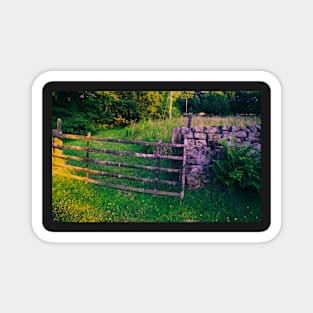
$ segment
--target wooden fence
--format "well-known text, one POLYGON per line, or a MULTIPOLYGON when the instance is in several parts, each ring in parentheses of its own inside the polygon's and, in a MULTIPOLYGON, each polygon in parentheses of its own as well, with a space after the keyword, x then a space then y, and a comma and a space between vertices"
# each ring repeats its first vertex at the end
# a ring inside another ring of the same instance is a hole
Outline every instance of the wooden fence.
POLYGON ((129 140, 93 137, 89 132, 86 136, 70 134, 63 134, 61 128, 61 122, 59 119, 57 129, 52 130, 52 158, 54 166, 68 169, 71 173, 64 171, 60 171, 60 175, 89 183, 95 184, 127 191, 137 192, 155 195, 171 196, 178 197, 183 201, 185 189, 185 177, 186 149, 185 144, 174 144, 158 142, 150 142, 135 140, 129 140), (106 142, 155 147, 154 153, 143 153, 117 150, 94 148, 90 146, 90 142, 106 142), (154 178, 148 178, 135 176, 131 176, 92 169, 89 168, 89 164, 106 165, 124 168, 130 168, 150 171, 154 171, 154 178), (154 165, 129 164, 129 163, 95 159, 90 157, 90 152, 122 156, 128 156, 138 158, 146 158, 155 159, 154 165), (103 181, 90 178, 89 175, 122 179, 147 183, 153 183, 153 189, 141 188, 103 181), (86 146, 76 146, 63 144, 63 139, 77 139, 86 141, 86 146), (175 180, 159 179, 160 172, 173 173, 178 173, 179 179, 175 180), (159 184, 180 187, 180 192, 158 190, 159 184), (160 160, 174 160, 176 164, 180 164, 179 168, 160 166, 160 160), (85 151, 85 157, 64 154, 63 149, 81 151, 85 151), (86 165, 83 167, 66 164, 66 160, 82 161, 86 165), (165 148, 170 148, 174 154, 170 155, 162 153, 165 148), (85 173, 85 176, 79 176, 72 173, 80 172, 85 173))

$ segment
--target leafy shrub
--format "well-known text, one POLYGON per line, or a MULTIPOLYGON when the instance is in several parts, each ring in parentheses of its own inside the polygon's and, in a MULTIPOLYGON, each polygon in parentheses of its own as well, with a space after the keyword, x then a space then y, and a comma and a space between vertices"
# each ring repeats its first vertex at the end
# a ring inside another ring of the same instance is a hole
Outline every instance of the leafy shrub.
POLYGON ((92 132, 93 133, 99 128, 96 124, 92 124, 88 118, 86 114, 78 113, 75 114, 77 115, 73 115, 70 119, 66 119, 62 120, 62 129, 63 133, 72 133, 86 135, 88 131, 92 132))
POLYGON ((213 166, 212 170, 215 175, 215 180, 225 186, 233 188, 235 187, 239 187, 243 189, 252 189, 259 192, 261 187, 261 172, 260 153, 254 149, 252 145, 243 147, 239 147, 233 142, 232 146, 229 146, 227 142, 223 140, 222 144, 223 148, 221 159, 213 161, 213 166))
POLYGON ((261 113, 260 96, 260 91, 237 91, 234 96, 230 99, 230 104, 231 112, 234 114, 238 113, 245 114, 255 114, 259 115, 261 113))
POLYGON ((226 115, 230 113, 230 103, 228 97, 222 93, 218 92, 214 92, 213 91, 206 93, 202 98, 200 104, 198 108, 198 112, 201 111, 207 114, 214 115, 226 115))

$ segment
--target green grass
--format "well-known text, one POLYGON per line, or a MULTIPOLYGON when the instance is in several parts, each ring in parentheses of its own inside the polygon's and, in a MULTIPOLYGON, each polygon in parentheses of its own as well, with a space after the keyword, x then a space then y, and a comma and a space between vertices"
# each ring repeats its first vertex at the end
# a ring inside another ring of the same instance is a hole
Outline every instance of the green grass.
POLYGON ((161 196, 153 196, 144 194, 128 192, 118 190, 89 184, 55 175, 53 178, 53 217, 55 221, 64 222, 209 222, 255 222, 259 220, 259 206, 260 200, 254 193, 247 193, 240 191, 232 191, 222 190, 217 186, 211 186, 202 189, 196 192, 186 192, 185 198, 182 205, 177 198, 161 196))
MULTIPOLYGON (((52 183, 53 193, 52 209, 54 221, 63 222, 257 222, 260 218, 260 197, 258 193, 236 190, 227 190, 213 184, 207 186, 198 191, 186 191, 183 203, 177 198, 164 196, 156 196, 132 192, 128 192, 97 185, 89 184, 60 176, 57 172, 63 169, 56 169, 54 173, 52 183)), ((139 139, 147 141, 157 141, 170 142, 171 128, 181 126, 185 119, 181 118, 164 121, 143 121, 131 127, 124 128, 104 129, 93 135, 100 137, 107 137, 119 139, 139 139)), ((155 172, 151 171, 92 164, 90 163, 88 168, 131 176, 148 177, 153 178, 155 172)), ((90 153, 90 158, 100 159, 133 164, 155 165, 155 159, 138 158, 96 153, 90 153)), ((152 153, 151 148, 136 145, 98 142, 91 142, 91 147, 138 152, 145 152, 152 153)), ((90 178, 136 187, 153 189, 152 184, 107 177, 100 177, 89 175, 90 178)), ((211 121, 215 126, 220 123, 237 125, 243 121, 238 117, 237 124, 229 117, 216 119, 211 121)), ((160 179, 174 180, 178 178, 177 174, 160 173, 160 179)), ((85 146, 86 142, 82 140, 63 140, 67 144, 81 146, 85 146)), ((86 152, 69 150, 64 149, 64 153, 84 157, 86 152)), ((179 191, 179 187, 160 185, 159 190, 179 191)), ((84 167, 84 162, 67 160, 67 164, 84 167)), ((161 160, 161 166, 168 167, 175 165, 168 160, 161 160)), ((84 172, 77 175, 85 176, 84 172)), ((248 118, 244 120, 248 125, 248 118)), ((251 120, 249 124, 253 124, 251 120)))
MULTIPOLYGON (((187 117, 179 117, 177 118, 162 120, 152 120, 140 121, 140 122, 127 127, 124 130, 124 137, 135 139, 140 139, 148 141, 156 141, 161 140, 164 142, 171 142, 172 129, 176 127, 187 127, 187 117)), ((192 118, 191 127, 198 126, 238 126, 243 127, 249 125, 261 124, 260 117, 256 116, 232 116, 220 117, 222 116, 202 117, 198 116, 192 118)))

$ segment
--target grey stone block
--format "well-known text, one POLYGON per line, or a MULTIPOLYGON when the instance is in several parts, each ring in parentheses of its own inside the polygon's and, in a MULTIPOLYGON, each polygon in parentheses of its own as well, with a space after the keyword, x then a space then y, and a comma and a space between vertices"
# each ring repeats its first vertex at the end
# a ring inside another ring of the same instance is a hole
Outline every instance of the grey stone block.
POLYGON ((184 137, 184 138, 189 139, 193 139, 194 137, 193 133, 190 131, 190 132, 185 134, 184 137))
POLYGON ((206 146, 207 144, 206 140, 196 140, 195 143, 196 141, 196 146, 206 146))
POLYGON ((232 132, 236 132, 239 131, 240 127, 239 129, 239 126, 231 126, 231 130, 232 132))
POLYGON ((219 129, 217 128, 219 127, 213 126, 209 127, 206 127, 206 133, 211 134, 213 134, 218 133, 219 129))
POLYGON ((239 131, 234 134, 237 138, 243 138, 247 137, 247 132, 246 132, 242 130, 239 131))
POLYGON ((196 126, 191 129, 193 131, 191 132, 198 133, 203 133, 205 131, 205 127, 203 126, 196 126))
POLYGON ((186 147, 187 145, 187 150, 193 149, 195 145, 195 139, 185 139, 186 147))
POLYGON ((205 133, 194 133, 194 138, 199 139, 201 139, 206 140, 207 136, 205 133))
POLYGON ((181 135, 185 136, 185 135, 190 133, 192 131, 190 129, 186 127, 181 127, 183 128, 180 128, 181 135))

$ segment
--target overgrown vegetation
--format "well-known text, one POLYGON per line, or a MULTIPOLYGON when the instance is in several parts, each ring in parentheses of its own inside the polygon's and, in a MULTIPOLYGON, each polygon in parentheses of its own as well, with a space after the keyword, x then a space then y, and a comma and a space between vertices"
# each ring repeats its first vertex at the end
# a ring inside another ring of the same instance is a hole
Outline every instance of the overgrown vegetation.
MULTIPOLYGON (((252 190, 241 190, 237 188, 224 188, 216 184, 212 184, 198 191, 186 191, 183 203, 177 198, 162 196, 158 196, 122 191, 77 181, 57 175, 62 169, 53 170, 53 198, 52 209, 54 221, 63 222, 191 222, 257 222, 260 218, 260 194, 252 190)), ((169 142, 172 127, 181 126, 174 123, 185 123, 184 119, 177 118, 170 121, 142 121, 128 128, 111 128, 103 129, 92 135, 121 139, 137 139, 153 141, 161 139, 165 142, 169 142)), ((90 163, 88 168, 131 176, 148 177, 153 178, 154 171, 138 170, 108 166, 103 166, 90 163)), ((118 162, 122 162, 133 163, 144 165, 154 165, 153 160, 117 156, 105 154, 91 153, 90 157, 118 162)), ((146 152, 142 146, 120 144, 105 142, 92 142, 90 147, 142 152, 146 152)), ((122 180, 118 182, 128 186, 153 188, 145 183, 122 180)), ((65 144, 85 146, 86 142, 82 140, 64 140, 65 144)), ((233 119, 216 117, 212 123, 234 123, 233 119)), ((84 157, 84 151, 76 151, 64 149, 64 153, 84 157)), ((160 173, 160 178, 172 180, 177 178, 176 174, 160 173)), ((66 160, 69 165, 84 166, 80 161, 66 160)), ((116 179, 108 177, 95 178, 113 183, 117 183, 116 179)), ((176 191, 176 187, 160 186, 162 190, 176 191)), ((167 167, 171 166, 168 160, 161 160, 161 166, 167 167)), ((248 116, 244 120, 249 123, 248 116)))
MULTIPOLYGON (((164 120, 154 120, 150 119, 141 121, 137 123, 134 123, 124 128, 125 130, 124 137, 131 139, 140 139, 148 141, 156 141, 161 140, 164 142, 171 142, 172 129, 176 127, 187 127, 187 118, 183 116, 164 120)), ((191 126, 232 126, 234 125, 242 127, 249 125, 253 125, 260 124, 261 120, 259 116, 215 116, 205 117, 197 116, 193 117, 191 126)))
MULTIPOLYGON (((53 92, 52 128, 56 128, 56 118, 62 118, 62 133, 86 134, 90 131, 93 136, 136 140, 171 142, 172 128, 187 126, 187 120, 182 113, 202 113, 192 119, 192 126, 242 126, 260 124, 260 93, 252 91, 100 91, 83 90, 78 92, 53 92)), ((252 165, 249 151, 230 150, 226 146, 225 153, 226 163, 215 163, 216 180, 221 184, 212 184, 198 191, 186 191, 183 203, 177 198, 128 192, 82 182, 60 176, 65 169, 53 167, 53 182, 52 213, 55 221, 64 222, 257 222, 260 218, 260 194, 258 193, 256 168, 252 165), (244 192, 237 187, 246 188, 244 192)), ((124 175, 118 183, 132 187, 153 189, 153 183, 127 180, 125 176, 134 176, 154 179, 154 172, 145 170, 89 163, 89 169, 115 174, 124 175)), ((150 166, 155 166, 155 160, 90 152, 90 158, 109 161, 150 166)), ((152 153, 154 148, 127 144, 118 144, 110 142, 91 142, 90 146, 96 148, 145 153, 152 153)), ((86 151, 68 150, 64 148, 64 153, 82 158, 86 157, 86 151)), ((116 184, 116 178, 107 176, 99 177, 90 173, 88 177, 116 184)), ((165 180, 178 180, 178 174, 161 172, 159 178, 165 180)), ((64 144, 79 146, 86 146, 86 140, 64 140, 64 144)), ((159 185, 158 190, 180 192, 180 187, 159 185)), ((85 167, 85 161, 65 160, 68 165, 85 167)), ((160 160, 160 167, 176 166, 169 160, 160 160)), ((84 177, 86 173, 74 173, 84 177)))
POLYGON ((260 191, 261 183, 261 170, 260 153, 256 150, 251 145, 240 147, 237 146, 234 140, 230 146, 226 141, 222 141, 223 150, 221 159, 215 160, 213 162, 213 166, 212 170, 215 175, 215 181, 227 187, 233 188, 238 187, 244 189, 260 191))
MULTIPOLYGON (((53 92, 52 96, 53 102, 53 126, 55 129, 55 122, 57 118, 61 118, 64 122, 63 129, 66 132, 82 134, 88 131, 94 132, 104 127, 127 126, 138 122, 144 120, 150 119, 155 120, 160 119, 165 120, 169 117, 170 95, 170 91, 93 91, 83 90, 79 92, 53 92)), ((179 117, 184 113, 201 113, 211 115, 219 115, 224 116, 228 115, 249 114, 260 115, 260 93, 256 91, 172 91, 172 102, 171 117, 179 117)))

